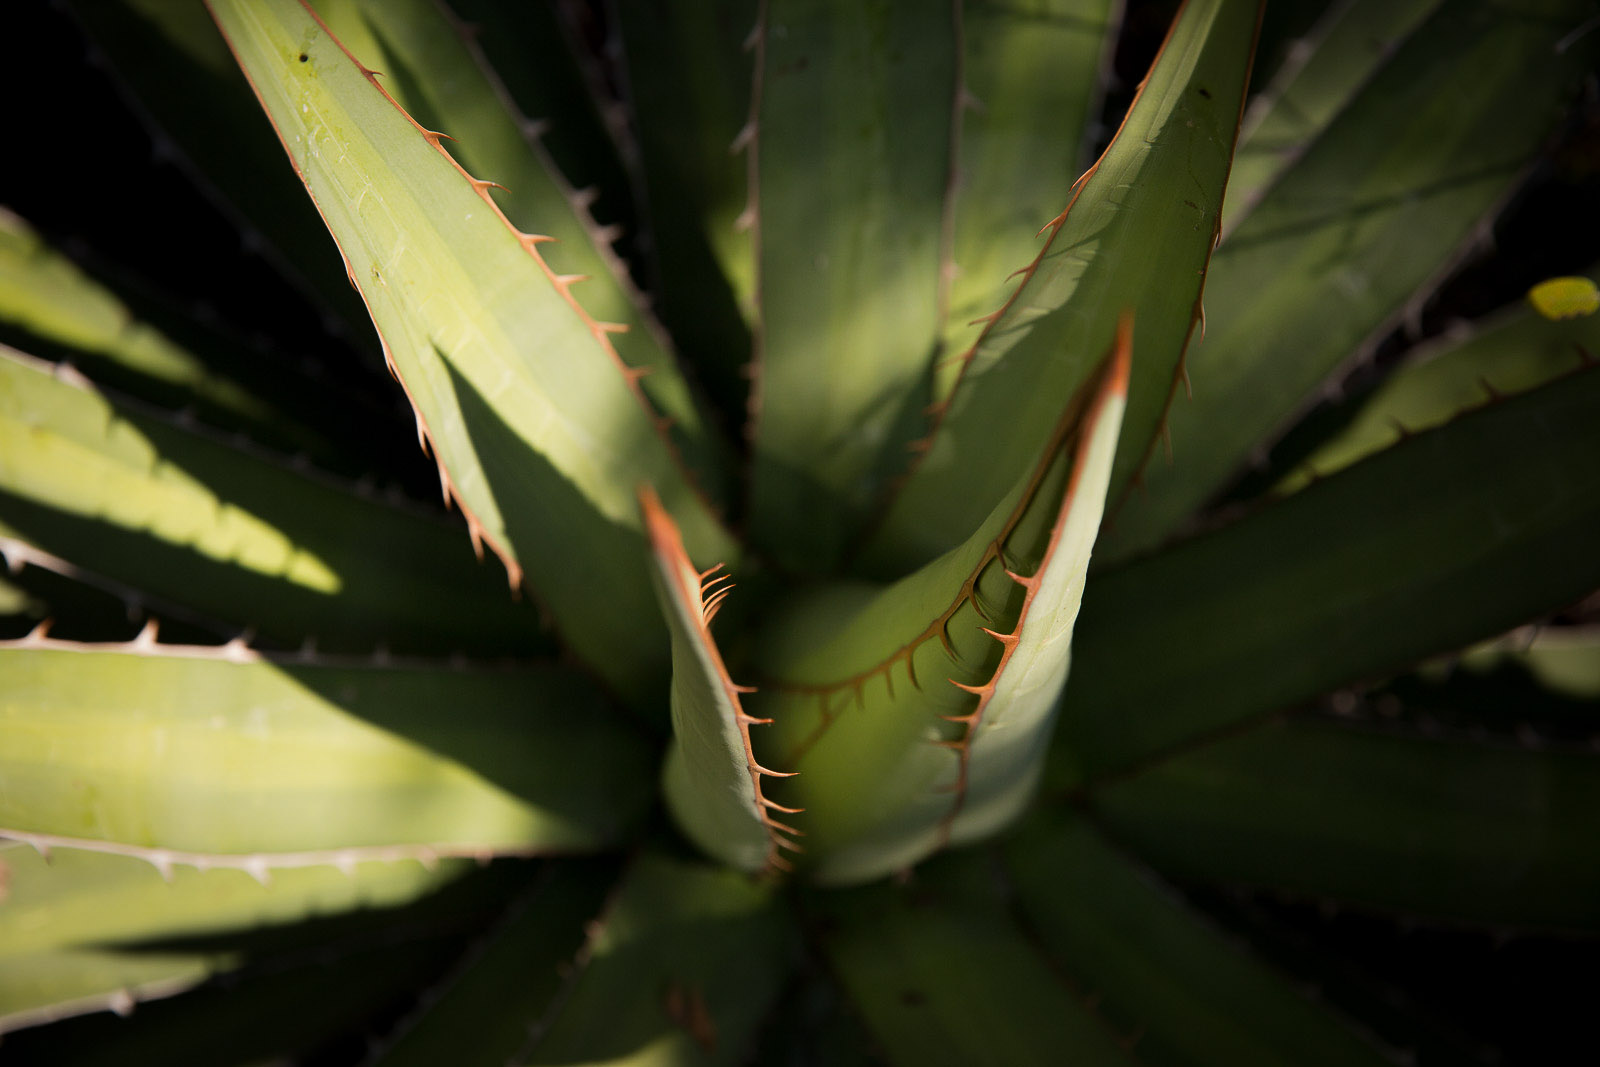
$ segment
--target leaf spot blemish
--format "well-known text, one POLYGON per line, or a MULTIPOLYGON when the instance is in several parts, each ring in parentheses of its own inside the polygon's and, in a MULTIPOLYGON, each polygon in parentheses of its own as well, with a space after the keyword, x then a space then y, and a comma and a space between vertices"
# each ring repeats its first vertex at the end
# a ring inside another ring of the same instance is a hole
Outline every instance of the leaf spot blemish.
POLYGON ((309 57, 307 53, 302 52, 298 56, 298 60, 300 63, 304 63, 308 62, 309 57))

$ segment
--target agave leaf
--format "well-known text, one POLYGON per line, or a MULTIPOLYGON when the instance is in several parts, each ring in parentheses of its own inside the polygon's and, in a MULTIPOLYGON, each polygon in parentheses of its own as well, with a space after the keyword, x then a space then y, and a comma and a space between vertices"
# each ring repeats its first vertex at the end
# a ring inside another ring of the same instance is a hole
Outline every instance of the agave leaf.
POLYGON ((116 646, 85 646, 35 637, 0 644, 0 726, 1 836, 143 856, 164 867, 180 864, 236 867, 265 878, 272 868, 364 859, 586 850, 612 843, 647 803, 649 751, 605 707, 582 677, 558 668, 492 671, 267 660, 238 645, 202 649, 161 646, 147 640, 116 646))
POLYGON ((672 717, 674 738, 663 773, 665 794, 680 827, 705 851, 739 870, 752 871, 790 866, 778 849, 795 847, 785 837, 795 831, 773 817, 771 811, 794 812, 764 797, 762 778, 785 776, 758 764, 751 743, 750 726, 766 723, 744 712, 740 694, 753 691, 732 682, 710 630, 710 622, 733 587, 727 574, 715 577, 721 566, 701 572, 688 560, 677 528, 648 489, 640 496, 653 554, 656 592, 671 635, 673 652, 672 717))
POLYGON ((883 885, 810 895, 806 905, 821 918, 821 940, 832 967, 893 1064, 1130 1064, 1140 1061, 1126 1050, 1127 1041, 1055 972, 999 895, 981 854, 961 853, 943 857, 919 869, 910 886, 883 885))
POLYGON ((1467 651, 1461 656, 1460 664, 1470 670, 1485 671, 1507 662, 1518 664, 1548 692, 1577 701, 1600 701, 1600 626, 1589 625, 1543 629, 1536 632, 1516 631, 1500 639, 1467 651))
POLYGON ((130 377, 149 379, 170 387, 175 394, 193 399, 225 413, 232 420, 256 426, 288 423, 292 434, 292 419, 239 384, 211 372, 204 363, 147 324, 136 320, 129 308, 65 257, 49 247, 21 218, 0 208, 0 321, 37 339, 85 353, 126 371, 130 377))
POLYGON ((497 82, 493 80, 459 26, 435 0, 318 0, 315 6, 328 27, 362 64, 384 72, 386 90, 398 105, 424 126, 450 134, 452 155, 473 175, 491 176, 504 187, 495 200, 512 224, 522 230, 536 229, 559 243, 542 250, 545 260, 560 274, 585 276, 580 303, 592 318, 621 326, 610 339, 617 356, 630 368, 651 368, 638 382, 651 404, 670 424, 671 441, 697 480, 717 500, 727 499, 726 475, 732 463, 719 438, 706 433, 677 365, 666 334, 645 310, 623 264, 610 248, 619 232, 599 227, 590 216, 585 197, 569 186, 497 82))
POLYGON ((1586 0, 1546 0, 1521 6, 1517 19, 1501 18, 1496 0, 1464 0, 1444 5, 1407 40, 1229 236, 1214 259, 1205 301, 1212 328, 1188 363, 1195 399, 1175 405, 1171 414, 1172 461, 1151 463, 1140 492, 1130 495, 1107 528, 1106 560, 1124 558, 1159 543, 1178 523, 1219 490, 1315 396, 1318 385, 1373 347, 1448 271, 1482 224, 1518 185, 1563 111, 1571 93, 1600 57, 1600 38, 1587 33, 1562 52, 1555 45, 1590 13, 1586 0))
POLYGON ((316 637, 325 647, 369 649, 384 642, 393 648, 509 652, 539 647, 534 611, 513 603, 491 575, 474 565, 453 529, 430 516, 380 503, 263 457, 216 441, 132 404, 103 396, 67 368, 53 368, 0 345, 0 546, 19 560, 45 553, 72 569, 87 567, 135 600, 144 594, 185 607, 227 627, 253 627, 262 637, 291 642, 316 637))
POLYGON ((795 948, 793 928, 769 890, 736 873, 647 853, 636 860, 606 912, 590 929, 590 939, 580 952, 568 988, 533 1029, 517 1062, 532 1067, 580 1063, 633 1064, 741 1064, 761 1021, 777 999, 795 948))
POLYGON ((1394 444, 1399 438, 1444 424, 1462 412, 1502 397, 1519 394, 1581 367, 1600 351, 1600 317, 1552 321, 1521 305, 1488 321, 1413 350, 1404 364, 1364 399, 1349 423, 1277 483, 1276 492, 1290 492, 1394 444))
POLYGON ((178 992, 216 971, 235 966, 245 958, 240 947, 194 941, 235 931, 270 928, 285 937, 287 923, 355 910, 399 907, 460 877, 471 865, 466 861, 447 861, 429 868, 415 862, 360 862, 343 871, 330 866, 280 870, 265 886, 238 870, 171 869, 166 880, 151 864, 137 857, 63 848, 44 854, 17 842, 0 842, 0 866, 5 872, 6 895, 0 903, 0 1033, 88 1011, 131 1009, 134 1002, 178 992))
POLYGON ((746 223, 748 162, 741 133, 750 119, 751 53, 744 45, 758 17, 755 0, 674 0, 622 0, 614 5, 626 74, 627 101, 637 130, 641 186, 652 237, 650 246, 661 315, 706 378, 706 389, 738 426, 743 424, 750 382, 742 373, 751 356, 750 324, 754 319, 754 245, 746 223))
POLYGON ((306 456, 318 465, 359 474, 392 465, 391 434, 408 431, 393 408, 331 378, 318 366, 273 346, 258 335, 248 340, 130 279, 107 270, 111 289, 44 240, 23 220, 0 207, 0 340, 82 370, 96 381, 147 402, 179 410, 205 424, 228 428, 272 449, 306 456))
MULTIPOLYGON (((124 959, 153 959, 163 953, 241 955, 243 964, 190 991, 166 999, 139 1000, 130 1017, 119 1017, 103 1011, 5 1035, 6 1064, 102 1064, 110 1060, 133 1063, 254 1063, 313 1060, 321 1044, 343 1047, 350 1017, 376 1018, 409 1001, 450 962, 461 938, 469 936, 528 880, 527 873, 498 864, 486 870, 470 871, 415 902, 306 918, 297 924, 275 924, 256 929, 226 927, 207 933, 127 940, 101 949, 107 955, 120 951, 124 959)), ((340 894, 323 894, 342 905, 340 894)), ((236 872, 218 872, 245 881, 236 872)))
POLYGON ((1112 483, 1113 495, 1131 479, 1157 431, 1175 383, 1213 241, 1258 18, 1258 6, 1239 0, 1192 0, 1183 7, 1111 147, 1076 185, 1068 208, 1051 221, 1043 249, 964 359, 965 368, 912 467, 863 553, 864 564, 875 573, 897 573, 960 542, 993 506, 999 493, 992 472, 1023 466, 1049 436, 1062 398, 1073 394, 1113 338, 1119 314, 1131 307, 1140 323, 1140 354, 1112 483))
POLYGON ((201 184, 244 225, 248 241, 318 304, 332 312, 350 337, 365 337, 366 317, 359 302, 343 282, 336 250, 294 179, 282 166, 280 152, 221 36, 201 5, 152 0, 75 0, 67 5, 151 121, 160 128, 163 148, 177 147, 199 173, 201 184))
POLYGON ((1034 816, 1004 847, 1018 902, 1041 943, 1083 993, 1100 998, 1100 1011, 1124 1027, 1139 1029, 1139 1058, 1154 1063, 1320 1067, 1385 1064, 1392 1061, 1324 1008, 1216 928, 1140 864, 1115 849, 1081 817, 1064 809, 1034 816))
POLYGON ((525 118, 525 133, 539 141, 563 176, 587 198, 592 195, 598 219, 607 224, 629 224, 633 221, 629 180, 621 155, 629 150, 616 102, 597 83, 595 62, 588 50, 594 15, 588 10, 571 6, 523 3, 519 0, 452 0, 447 9, 458 18, 458 31, 482 55, 479 62, 525 118))
POLYGON ((1328 5, 1309 32, 1292 45, 1282 66, 1249 107, 1243 120, 1228 184, 1223 213, 1224 235, 1237 228, 1273 183, 1285 172, 1357 95, 1392 53, 1445 0, 1345 0, 1328 5))
POLYGON ((1592 460, 1600 451, 1600 370, 1586 369, 1416 436, 1227 527, 1101 575, 1090 585, 1079 630, 1078 665, 1069 680, 1051 768, 1051 780, 1061 785, 1121 769, 1354 680, 1381 675, 1428 655, 1463 647, 1577 600, 1600 585, 1600 469, 1592 460))
POLYGON ((1016 815, 1033 793, 1069 660, 1071 636, 1092 544, 1099 524, 1127 391, 1132 322, 1125 320, 1116 350, 1060 425, 1051 448, 966 544, 880 592, 837 588, 809 599, 771 623, 759 662, 774 681, 758 694, 760 710, 775 722, 771 748, 798 776, 775 786, 777 795, 806 812, 793 820, 807 835, 808 865, 819 882, 863 881, 912 864, 939 847, 990 834, 1016 815))
POLYGON ((961 87, 952 124, 956 167, 947 194, 945 319, 936 396, 943 399, 962 365, 957 357, 975 342, 983 317, 1002 304, 1014 283, 1011 273, 1037 255, 1040 228, 1059 212, 1063 193, 1091 159, 1084 158, 1089 128, 1099 107, 1118 12, 1112 0, 1050 0, 1023 8, 965 0, 957 8, 961 87))
POLYGON ((379 1044, 378 1051, 366 1061, 372 1067, 402 1067, 407 1064, 434 1065, 444 1062, 495 1067, 513 1062, 528 1040, 530 1031, 550 1009, 564 985, 566 970, 581 947, 586 923, 602 912, 605 892, 615 878, 615 864, 566 861, 547 865, 536 882, 519 898, 480 943, 470 947, 443 983, 423 996, 417 1010, 379 1044), (461 1041, 464 1034, 473 1035, 469 1044, 461 1041))
POLYGON ((1094 809, 1112 831, 1156 865, 1174 875, 1272 887, 1358 904, 1473 922, 1600 930, 1600 860, 1593 846, 1592 814, 1600 800, 1600 762, 1591 751, 1526 749, 1505 744, 1403 736, 1315 720, 1271 724, 1160 763, 1135 777, 1106 785, 1094 793, 1094 809))
MULTIPOLYGON (((757 360, 752 390, 751 534, 791 568, 828 569, 872 499, 882 458, 916 433, 918 412, 930 401, 928 377, 940 330, 941 227, 951 151, 951 122, 956 100, 957 40, 950 5, 775 0, 765 5, 757 30, 751 205, 757 246, 757 360), (930 97, 930 87, 942 87, 949 98, 930 97)), ((982 511, 961 529, 964 535, 981 521, 982 511)))
MULTIPOLYGON (((639 385, 645 369, 627 366, 611 341, 615 328, 586 313, 572 291, 575 279, 560 274, 543 255, 544 236, 519 233, 506 221, 483 180, 467 176, 434 134, 415 124, 310 13, 292 0, 258 4, 219 0, 212 9, 342 250, 419 418, 419 429, 438 457, 449 492, 467 516, 469 528, 505 561, 517 585, 523 572, 552 609, 567 642, 633 704, 649 706, 666 671, 666 639, 649 599, 634 491, 638 484, 652 484, 680 523, 693 555, 731 558, 728 537, 683 466, 663 418, 639 385)), ((676 379, 678 371, 666 360, 650 372, 676 379)))

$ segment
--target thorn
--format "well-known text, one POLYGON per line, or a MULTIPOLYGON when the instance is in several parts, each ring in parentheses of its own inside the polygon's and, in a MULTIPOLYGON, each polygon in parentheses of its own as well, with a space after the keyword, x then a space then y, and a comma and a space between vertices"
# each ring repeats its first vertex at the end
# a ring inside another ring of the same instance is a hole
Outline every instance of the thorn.
POLYGON ((600 332, 608 334, 621 334, 629 332, 630 328, 630 324, 602 321, 596 321, 595 326, 600 332))
POLYGON ((474 178, 469 178, 470 183, 478 190, 481 195, 487 196, 487 190, 490 188, 496 188, 509 193, 511 191, 500 183, 490 180, 474 178))
POLYGON ((173 863, 171 855, 164 851, 151 852, 147 857, 165 882, 170 884, 173 880, 173 863))
POLYGON ((745 150, 757 135, 757 123, 753 121, 747 121, 738 132, 729 146, 729 155, 736 155, 745 150))
POLYGON ((587 211, 599 197, 599 189, 594 186, 589 186, 571 193, 571 202, 578 210, 587 211))
POLYGON ((107 1007, 120 1017, 128 1017, 133 1011, 136 1004, 135 999, 128 989, 124 988, 118 990, 108 998, 107 1007))
POLYGON ((756 212, 753 205, 748 205, 735 219, 733 223, 734 232, 743 233, 751 230, 754 226, 756 219, 756 212))
POLYGON ((1181 360, 1179 368, 1180 376, 1185 388, 1186 398, 1191 401, 1193 400, 1192 384, 1186 362, 1181 360))
POLYGON ((475 519, 469 517, 468 530, 475 556, 478 562, 482 563, 484 556, 482 534, 479 524, 475 519))
POLYGON ((523 137, 530 140, 538 140, 548 133, 552 125, 549 119, 525 119, 519 122, 519 128, 523 137))
POLYGON ((521 243, 531 251, 536 246, 541 244, 554 242, 558 239, 548 235, 528 233, 519 233, 518 236, 521 243))
POLYGON ((974 686, 959 682, 953 679, 946 679, 954 686, 966 692, 982 697, 986 695, 989 691, 989 684, 982 686, 974 686))
POLYGON ((564 292, 569 289, 573 285, 588 280, 590 276, 583 274, 566 274, 554 276, 554 284, 564 292))
POLYGON ((271 877, 265 856, 257 854, 249 857, 245 860, 243 869, 262 886, 269 886, 271 877))
POLYGON ((774 777, 784 778, 796 776, 799 772, 779 772, 768 769, 758 763, 752 761, 751 765, 759 774, 774 777))
POLYGON ((159 628, 159 621, 154 617, 149 617, 138 634, 128 645, 131 650, 139 652, 147 652, 152 650, 156 647, 159 628))
POLYGON ((49 863, 51 859, 51 851, 49 845, 38 839, 33 839, 28 842, 44 862, 49 863))
POLYGON ((1020 634, 1016 633, 1006 634, 997 632, 991 629, 984 627, 982 631, 1008 647, 1017 643, 1020 639, 1020 634))
POLYGON ((624 228, 619 224, 610 224, 605 226, 598 227, 594 232, 593 236, 596 241, 607 245, 613 244, 623 236, 625 232, 624 228))
POLYGON ((779 804, 763 796, 758 798, 759 803, 768 808, 789 814, 796 814, 805 812, 805 808, 787 807, 779 804))
POLYGON ((355 858, 351 853, 345 852, 337 855, 332 864, 343 874, 348 877, 354 877, 357 865, 355 858))

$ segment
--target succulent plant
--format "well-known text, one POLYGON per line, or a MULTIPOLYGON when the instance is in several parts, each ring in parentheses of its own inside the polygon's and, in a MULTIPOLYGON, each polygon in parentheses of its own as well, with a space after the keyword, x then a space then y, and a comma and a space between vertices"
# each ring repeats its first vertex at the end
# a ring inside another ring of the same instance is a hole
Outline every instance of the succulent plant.
MULTIPOLYGON (((1446 332, 1418 327, 1424 308, 1573 131, 1600 37, 1582 0, 1347 0, 1301 23, 1243 0, 1185 0, 1114 131, 1096 132, 1123 13, 1109 0, 923 3, 666 0, 532 6, 488 0, 82 0, 73 14, 184 164, 318 310, 269 294, 308 349, 347 335, 344 363, 294 359, 73 256, 18 215, 0 215, 0 609, 0 1027, 17 1062, 739 1062, 1348 1064, 1462 1059, 1461 1042, 1330 980, 1331 965, 1256 906, 1265 892, 1414 921, 1593 935, 1600 927, 1600 761, 1589 742, 1600 648, 1584 598, 1600 586, 1600 321, 1584 278, 1446 332), (416 500, 417 456, 397 409, 434 465, 443 507, 416 500)), ((1535 281, 1591 267, 1537 256, 1535 281)))

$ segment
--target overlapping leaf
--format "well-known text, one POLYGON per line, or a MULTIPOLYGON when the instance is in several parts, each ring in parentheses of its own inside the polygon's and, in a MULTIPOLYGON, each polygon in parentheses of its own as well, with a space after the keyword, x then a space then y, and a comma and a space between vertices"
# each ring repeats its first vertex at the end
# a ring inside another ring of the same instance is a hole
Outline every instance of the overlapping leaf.
MULTIPOLYGON (((617 328, 587 313, 571 291, 576 281, 544 259, 546 236, 521 234, 506 221, 483 179, 470 177, 441 146, 439 136, 414 123, 307 10, 291 0, 254 5, 219 0, 212 8, 344 255, 454 498, 467 516, 469 529, 502 557, 516 582, 525 570, 567 641, 633 704, 651 705, 666 674, 666 639, 650 601, 633 490, 652 484, 679 521, 694 556, 733 556, 725 534, 682 464, 665 421, 639 383, 647 368, 627 364, 611 340, 617 328)), ((647 371, 674 380, 679 372, 664 358, 647 371)))

